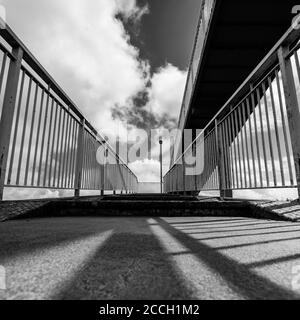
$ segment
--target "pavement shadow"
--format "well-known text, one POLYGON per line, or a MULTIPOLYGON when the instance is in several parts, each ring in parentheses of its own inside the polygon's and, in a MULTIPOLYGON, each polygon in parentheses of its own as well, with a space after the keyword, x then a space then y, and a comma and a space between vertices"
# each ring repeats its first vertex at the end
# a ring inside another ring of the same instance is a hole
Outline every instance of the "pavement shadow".
POLYGON ((171 225, 164 220, 160 218, 156 220, 158 225, 180 242, 195 256, 221 275, 231 288, 242 295, 247 299, 256 300, 262 300, 266 299, 271 300, 284 299, 299 299, 300 295, 277 284, 264 277, 259 275, 251 270, 251 265, 244 264, 240 263, 217 251, 217 248, 213 248, 200 241, 208 239, 196 240, 171 225))
POLYGON ((4 263, 5 260, 19 255, 30 254, 36 251, 46 250, 62 244, 79 240, 110 230, 110 224, 106 225, 102 223, 90 223, 91 219, 57 218, 53 219, 49 218, 43 218, 45 219, 23 220, 22 223, 13 221, 0 224, 0 262, 4 263))
MULTIPOLYGON (((284 226, 283 223, 274 221, 275 222, 257 223, 238 223, 240 224, 233 223, 223 224, 219 225, 218 223, 214 224, 208 224, 200 225, 201 229, 206 229, 210 230, 213 229, 220 230, 227 229, 231 227, 235 228, 240 227, 252 227, 261 226, 264 228, 272 228, 270 229, 281 227, 285 227, 300 226, 300 224, 290 223, 292 222, 287 222, 284 226)), ((189 226, 187 227, 181 227, 180 229, 188 230, 191 229, 195 229, 195 226, 189 226)))
POLYGON ((184 281, 174 268, 171 261, 157 239, 152 233, 146 219, 140 219, 139 231, 125 233, 115 228, 114 232, 87 263, 83 269, 53 295, 52 299, 59 300, 103 300, 114 299, 112 300, 145 299, 150 300, 155 299, 168 300, 193 299, 191 290, 185 285, 184 281))
POLYGON ((171 224, 176 225, 180 225, 189 224, 187 225, 196 224, 206 224, 213 223, 222 224, 222 223, 226 224, 234 222, 238 222, 251 221, 250 219, 244 218, 233 219, 231 218, 229 222, 228 219, 229 218, 224 217, 223 219, 217 220, 214 219, 205 221, 200 220, 184 222, 185 221, 174 222, 171 224))
POLYGON ((291 237, 279 239, 271 240, 259 241, 251 242, 243 243, 245 244, 228 245, 217 247, 218 250, 239 249, 238 248, 246 247, 248 248, 251 246, 264 245, 268 245, 283 242, 289 241, 300 240, 300 236, 296 237, 291 237))
MULTIPOLYGON (((291 224, 293 225, 279 226, 281 225, 274 227, 276 226, 268 227, 265 226, 261 228, 254 227, 256 228, 250 228, 232 229, 228 226, 226 230, 218 230, 218 228, 214 227, 209 228, 204 228, 200 227, 201 231, 202 232, 192 232, 188 234, 209 234, 213 233, 215 234, 220 233, 222 234, 230 232, 237 232, 256 231, 264 231, 268 230, 277 229, 287 229, 289 230, 279 231, 271 231, 272 235, 274 233, 278 233, 295 232, 300 231, 300 225, 299 225, 291 224), (298 227, 298 230, 293 228, 298 227)), ((266 233, 262 232, 262 235, 266 233)), ((196 230, 194 229, 196 228, 192 229, 190 230, 196 230)), ((236 227, 238 226, 233 226, 236 227)), ((239 226, 242 227, 244 226, 239 226)), ((256 233, 259 234, 261 233, 256 233)), ((248 235, 250 234, 245 234, 248 235)))

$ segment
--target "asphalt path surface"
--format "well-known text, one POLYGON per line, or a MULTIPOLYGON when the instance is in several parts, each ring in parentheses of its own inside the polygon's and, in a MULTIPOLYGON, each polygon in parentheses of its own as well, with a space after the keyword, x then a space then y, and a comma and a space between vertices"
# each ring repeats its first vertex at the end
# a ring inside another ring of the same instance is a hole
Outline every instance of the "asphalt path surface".
POLYGON ((100 218, 53 218, 13 221, 0 223, 0 266, 5 268, 5 278, 6 290, 0 290, 0 299, 203 299, 300 299, 300 223, 294 223, 242 218, 210 217, 152 218, 100 218))

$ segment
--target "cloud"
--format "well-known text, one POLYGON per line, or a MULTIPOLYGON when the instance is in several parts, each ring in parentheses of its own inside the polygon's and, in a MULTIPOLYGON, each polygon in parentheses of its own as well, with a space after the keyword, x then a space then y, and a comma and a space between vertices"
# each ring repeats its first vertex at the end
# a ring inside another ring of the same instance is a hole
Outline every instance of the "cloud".
POLYGON ((78 105, 78 106, 97 128, 102 131, 109 129, 112 120, 110 108, 117 104, 123 105, 145 87, 147 80, 144 75, 148 74, 149 65, 139 59, 139 51, 129 43, 129 37, 121 21, 117 19, 116 15, 122 13, 127 17, 139 20, 146 12, 145 8, 139 8, 134 1, 106 0, 94 0, 84 1, 80 0, 66 1, 54 0, 26 1, 10 0, 5 2, 8 14, 8 22, 24 42, 61 86, 78 105))
POLYGON ((183 97, 184 90, 186 81, 187 73, 170 64, 168 64, 161 68, 153 75, 152 82, 152 89, 150 93, 150 101, 151 107, 153 112, 157 114, 167 114, 171 118, 176 118, 176 122, 178 117, 183 97))
POLYGON ((282 201, 289 200, 294 200, 298 198, 297 189, 290 189, 286 188, 288 189, 273 189, 257 190, 235 191, 234 192, 234 196, 238 198, 254 200, 278 200, 282 201))
POLYGON ((163 128, 172 129, 176 128, 179 113, 183 97, 187 73, 170 64, 167 64, 156 71, 149 80, 144 90, 139 92, 129 100, 127 101, 126 105, 122 105, 116 104, 112 109, 112 114, 114 119, 119 119, 139 128, 144 129, 163 128))
MULTIPOLYGON (((128 166, 133 169, 141 182, 159 182, 160 180, 160 165, 159 161, 151 159, 151 160, 146 159, 146 160, 141 161, 137 161, 133 163, 132 163, 128 166)), ((165 173, 168 169, 168 167, 164 166, 165 173)))
POLYGON ((130 44, 130 39, 121 20, 115 18, 119 15, 137 22, 149 11, 148 7, 139 7, 135 0, 75 0, 71 1, 47 0, 33 1, 5 0, 4 4, 7 10, 9 24, 54 78, 69 95, 92 123, 100 132, 112 134, 116 131, 111 129, 121 124, 113 121, 119 118, 127 118, 134 126, 141 127, 145 125, 149 127, 158 126, 171 127, 175 125, 179 113, 185 81, 186 73, 169 64, 158 70, 151 79, 149 63, 140 59, 138 49, 130 44))
MULTIPOLYGON (((40 198, 40 199, 57 198, 61 196, 66 196, 68 195, 63 195, 61 191, 56 190, 42 189, 29 189, 24 188, 20 189, 10 188, 6 188, 4 193, 5 199, 6 200, 11 200, 20 199, 24 200, 40 198)), ((66 194, 68 193, 66 190, 66 194)))
POLYGON ((146 5, 142 7, 137 6, 136 0, 115 0, 119 9, 119 13, 120 13, 122 17, 128 20, 134 20, 135 22, 139 22, 144 15, 149 13, 149 9, 148 5, 146 5))
MULTIPOLYGON (((295 189, 265 189, 263 190, 239 190, 233 191, 234 198, 253 200, 268 200, 279 201, 294 200, 298 198, 297 190, 295 189)), ((201 196, 214 197, 219 197, 219 192, 211 191, 213 192, 201 192, 200 194, 201 196)))

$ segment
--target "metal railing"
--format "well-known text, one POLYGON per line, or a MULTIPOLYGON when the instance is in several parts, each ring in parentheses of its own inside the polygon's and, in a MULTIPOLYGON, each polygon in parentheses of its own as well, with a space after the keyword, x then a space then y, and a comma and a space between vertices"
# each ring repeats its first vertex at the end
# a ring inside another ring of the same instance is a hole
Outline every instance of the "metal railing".
MULTIPOLYGON (((181 109, 178 122, 178 129, 183 130, 185 126, 185 124, 189 110, 190 103, 195 89, 196 81, 198 74, 200 65, 202 60, 203 52, 206 43, 207 37, 210 27, 210 25, 216 2, 216 0, 201 0, 200 11, 200 16, 197 27, 195 41, 192 51, 190 63, 187 78, 181 109)), ((180 138, 177 135, 176 139, 177 143, 180 138)), ((179 143, 175 146, 178 147, 179 143)))
POLYGON ((199 136, 193 142, 174 162, 174 164, 164 178, 164 184, 165 192, 185 192, 220 191, 221 196, 232 196, 232 190, 260 189, 267 188, 297 188, 300 196, 300 111, 299 107, 300 89, 300 68, 299 47, 300 31, 290 28, 287 32, 209 123, 199 136), (202 174, 186 175, 187 166, 183 158, 192 153, 194 148, 200 141, 203 145, 203 156, 197 160, 202 162, 202 174))
POLYGON ((61 189, 74 189, 77 197, 80 189, 91 190, 123 190, 136 193, 138 185, 137 178, 124 162, 86 119, 76 106, 34 57, 7 25, 5 29, 0 30, 0 175, 0 200, 2 199, 4 187, 15 187, 61 189), (97 151, 101 144, 109 155, 115 159, 115 164, 102 164, 97 161, 97 151))
MULTIPOLYGON (((180 112, 177 126, 180 132, 184 130, 186 121, 189 109, 194 92, 196 84, 196 80, 198 76, 199 70, 202 60, 203 53, 206 43, 208 34, 216 3, 216 0, 201 0, 200 9, 200 13, 196 31, 195 40, 191 55, 191 56, 184 93, 183 99, 180 112)), ((171 147, 173 148, 172 152, 171 165, 175 164, 174 163, 174 154, 177 158, 180 154, 181 137, 179 133, 175 136, 175 144, 171 147)))

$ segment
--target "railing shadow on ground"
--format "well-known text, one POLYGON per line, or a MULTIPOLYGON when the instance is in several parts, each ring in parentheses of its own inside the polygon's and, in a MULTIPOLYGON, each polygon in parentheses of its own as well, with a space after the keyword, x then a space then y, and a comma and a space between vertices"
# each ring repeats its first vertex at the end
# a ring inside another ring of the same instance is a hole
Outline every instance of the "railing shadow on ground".
POLYGON ((92 299, 103 300, 118 299, 116 300, 139 299, 166 299, 170 300, 189 299, 194 299, 192 292, 178 273, 169 259, 159 241, 151 231, 146 218, 138 218, 139 231, 133 233, 131 232, 124 233, 124 230, 116 226, 113 234, 86 264, 82 271, 74 275, 72 279, 62 288, 52 296, 53 299, 66 300, 88 300, 92 299))
MULTIPOLYGON (((151 230, 151 234, 142 234, 118 233, 114 234, 89 262, 81 273, 77 274, 69 284, 54 297, 60 299, 110 299, 163 298, 182 298, 186 299, 194 297, 185 278, 184 270, 179 270, 172 259, 177 253, 171 254, 167 252, 157 235, 151 230), (83 284, 88 283, 88 288, 83 284), (182 272, 181 277, 178 276, 182 272)), ((202 242, 207 239, 197 240, 177 229, 160 217, 152 223, 143 219, 142 223, 146 229, 153 224, 162 228, 189 250, 178 254, 190 253, 222 277, 230 288, 246 299, 296 299, 300 298, 296 293, 251 270, 251 268, 299 259, 300 255, 291 255, 291 256, 243 264, 217 251, 228 247, 214 248, 202 242)), ((247 245, 276 243, 268 241, 240 245, 242 247, 247 245)), ((282 241, 297 240, 296 238, 277 239, 278 242, 282 241)))
MULTIPOLYGON (((281 299, 299 299, 300 295, 276 283, 265 277, 260 275, 252 270, 250 270, 256 266, 262 266, 270 264, 274 264, 289 260, 299 259, 300 255, 294 255, 271 260, 272 261, 263 261, 247 264, 241 263, 227 256, 219 251, 219 248, 214 248, 206 244, 207 241, 216 238, 209 238, 197 240, 172 226, 172 223, 168 223, 164 219, 160 218, 161 219, 156 219, 157 225, 164 229, 168 233, 187 248, 190 252, 200 260, 204 261, 207 266, 221 275, 223 279, 225 279, 229 286, 236 290, 247 299, 268 299, 272 300, 281 299)), ((287 241, 290 239, 284 239, 287 241)))
MULTIPOLYGON (((0 260, 4 262, 16 257, 26 255, 35 256, 38 251, 42 251, 87 238, 109 230, 114 230, 104 243, 96 244, 96 251, 70 278, 60 280, 59 286, 51 294, 51 299, 176 299, 222 299, 238 297, 242 299, 299 299, 300 295, 293 291, 279 279, 275 281, 267 274, 255 269, 266 267, 277 268, 286 273, 291 271, 284 268, 281 264, 300 260, 300 256, 296 251, 297 247, 288 246, 288 250, 268 255, 263 254, 271 248, 273 250, 282 249, 282 242, 294 241, 294 245, 300 238, 295 229, 288 232, 297 234, 292 237, 283 233, 280 237, 262 233, 258 236, 250 233, 213 238, 204 233, 202 238, 196 239, 184 227, 190 224, 201 233, 202 227, 214 223, 210 230, 212 234, 220 227, 224 227, 224 222, 237 222, 239 229, 243 224, 247 225, 252 221, 257 224, 257 220, 225 218, 180 218, 78 218, 42 219, 21 223, 9 222, 0 226, 0 260), (240 254, 244 250, 253 255, 250 259, 240 254), (197 265, 191 265, 188 256, 192 256, 197 265), (166 239, 159 234, 158 229, 167 235, 166 239), (184 266, 177 263, 177 257, 184 262, 184 266), (221 278, 221 287, 215 287, 214 282, 218 283, 221 278), (175 246, 175 250, 167 250, 168 245, 175 246), (207 287, 211 292, 205 293, 207 287)), ((271 221, 261 221, 266 230, 275 223, 271 221)), ((291 223, 281 223, 281 228, 296 227, 291 223)), ((229 224, 224 232, 237 232, 229 224)), ((38 277, 35 281, 45 281, 38 277)))
MULTIPOLYGON (((99 234, 99 225, 90 223, 91 219, 87 218, 83 219, 62 218, 60 219, 52 219, 22 220, 21 223, 14 221, 0 224, 0 261, 3 263, 13 257, 28 255, 33 254, 41 250, 45 251, 54 247, 66 244, 70 242, 79 241, 88 237, 99 234)), ((104 225, 102 226, 101 233, 109 230, 110 229, 104 225)))

